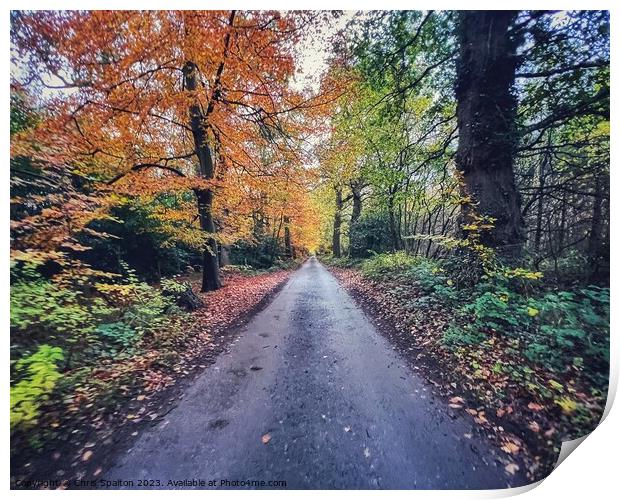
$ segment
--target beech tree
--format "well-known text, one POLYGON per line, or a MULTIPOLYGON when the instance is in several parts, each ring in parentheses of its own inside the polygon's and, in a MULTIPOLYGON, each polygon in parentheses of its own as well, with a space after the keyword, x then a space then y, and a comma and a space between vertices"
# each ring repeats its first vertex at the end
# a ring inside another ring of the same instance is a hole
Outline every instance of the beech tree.
POLYGON ((513 164, 517 141, 516 124, 515 120, 517 103, 513 88, 518 60, 516 52, 518 42, 509 30, 517 15, 515 11, 462 11, 459 16, 458 33, 460 49, 457 70, 456 92, 459 139, 456 161, 458 169, 462 172, 463 180, 462 192, 469 200, 463 204, 463 223, 466 228, 480 223, 476 216, 487 218, 486 222, 494 227, 482 233, 481 242, 497 250, 498 254, 508 257, 518 257, 524 240, 519 195, 516 188, 513 164))
POLYGON ((239 189, 270 190, 265 186, 274 176, 284 181, 277 186, 286 190, 291 178, 305 179, 303 151, 295 139, 311 126, 311 115, 319 112, 329 93, 317 97, 293 90, 289 84, 295 69, 293 50, 302 30, 311 22, 311 15, 287 15, 273 11, 220 12, 216 11, 82 11, 62 12, 40 11, 14 15, 12 39, 24 71, 17 77, 23 82, 46 93, 46 113, 34 132, 15 140, 15 147, 41 164, 56 165, 99 182, 116 193, 141 194, 190 189, 195 195, 195 209, 184 216, 176 215, 178 231, 194 234, 204 250, 202 291, 219 288, 218 243, 233 241, 254 209, 252 197, 239 196, 239 189), (197 217, 200 227, 198 231, 192 226, 197 217), (268 162, 260 160, 268 150, 268 162))

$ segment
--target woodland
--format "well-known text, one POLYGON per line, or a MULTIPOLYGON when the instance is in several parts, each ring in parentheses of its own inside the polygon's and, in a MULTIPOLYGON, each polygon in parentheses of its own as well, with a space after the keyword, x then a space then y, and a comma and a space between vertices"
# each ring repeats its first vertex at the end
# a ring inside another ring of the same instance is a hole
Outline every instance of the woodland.
POLYGON ((393 341, 429 359, 427 374, 439 386, 450 389, 450 407, 469 412, 479 425, 512 433, 499 439, 508 454, 525 454, 533 475, 562 439, 578 437, 596 427, 605 406, 609 368, 610 103, 609 13, 605 11, 76 11, 15 11, 11 12, 10 159, 11 204, 10 311, 11 433, 13 466, 24 476, 37 457, 44 462, 63 446, 75 445, 82 465, 98 452, 87 442, 93 431, 110 432, 122 422, 152 418, 145 402, 203 364, 205 352, 215 355, 227 329, 267 301, 306 257, 316 254, 359 302, 392 325, 393 341), (325 60, 304 76, 300 70, 303 58, 325 60))

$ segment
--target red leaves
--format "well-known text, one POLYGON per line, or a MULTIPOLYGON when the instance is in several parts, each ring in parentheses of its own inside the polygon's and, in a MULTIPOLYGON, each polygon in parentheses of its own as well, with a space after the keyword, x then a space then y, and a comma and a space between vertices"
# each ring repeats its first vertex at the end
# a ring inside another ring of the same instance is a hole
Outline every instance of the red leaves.
POLYGON ((200 293, 200 287, 198 282, 191 283, 194 291, 202 296, 206 306, 193 313, 199 320, 200 328, 215 333, 234 323, 258 305, 261 300, 289 277, 291 271, 279 271, 272 273, 267 273, 256 276, 247 276, 237 273, 224 273, 224 286, 218 290, 206 293, 200 293))

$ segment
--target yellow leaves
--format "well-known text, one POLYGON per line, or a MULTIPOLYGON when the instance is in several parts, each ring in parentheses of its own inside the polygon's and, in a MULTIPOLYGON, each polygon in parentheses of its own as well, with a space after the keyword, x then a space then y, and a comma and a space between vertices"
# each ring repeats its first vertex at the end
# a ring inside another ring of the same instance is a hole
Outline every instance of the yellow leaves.
POLYGON ((484 231, 492 229, 494 226, 491 224, 464 224, 463 226, 462 224, 462 229, 468 231, 484 231))
POLYGON ((538 271, 534 272, 523 268, 515 268, 511 269, 504 269, 504 276, 511 278, 519 278, 533 280, 537 280, 543 277, 543 273, 538 271))
POLYGON ((594 132, 594 137, 598 137, 602 136, 605 137, 609 137, 610 133, 610 124, 609 120, 605 120, 598 123, 598 124, 594 132))
POLYGON ((530 317, 534 317, 539 314, 539 310, 535 308, 531 307, 527 307, 527 312, 530 317))
POLYGON ((507 453, 515 455, 519 452, 520 448, 516 443, 508 441, 500 448, 507 453))
MULTIPOLYGON (((297 211, 295 245, 317 247, 318 233, 307 194, 319 168, 311 165, 300 143, 319 127, 324 127, 334 105, 346 101, 338 98, 352 85, 348 74, 328 79, 318 95, 307 95, 289 84, 295 72, 295 52, 297 15, 285 13, 276 17, 271 11, 237 12, 232 31, 225 12, 207 11, 196 18, 179 11, 154 11, 143 17, 125 13, 84 11, 60 15, 50 12, 24 15, 20 20, 27 28, 20 44, 36 58, 39 38, 27 34, 45 32, 51 52, 46 57, 65 61, 69 74, 88 73, 88 85, 81 85, 80 92, 54 101, 54 113, 42 113, 41 123, 11 140, 13 155, 32 156, 35 162, 64 169, 65 173, 89 180, 94 197, 72 200, 64 206, 62 200, 37 205, 45 208, 40 218, 69 221, 75 233, 95 218, 103 218, 110 209, 142 196, 157 205, 163 196, 178 194, 195 202, 192 191, 208 188, 214 190, 214 214, 230 242, 251 238, 251 217, 273 203, 280 192, 291 200, 277 211, 297 211), (229 100, 243 105, 218 104, 210 111, 208 141, 212 148, 216 174, 212 180, 196 174, 197 160, 187 134, 189 105, 198 101, 203 105, 211 100, 215 80, 219 78, 229 100), (178 76, 170 69, 190 60, 200 69, 202 85, 193 92, 181 91, 178 76), (236 56, 226 60, 226 71, 216 76, 227 33, 231 34, 236 56), (149 75, 140 75, 134 61, 149 61, 149 75), (110 33, 124 49, 113 55, 109 52, 112 41, 110 33), (191 31, 191 35, 180 40, 177 33, 191 31), (169 48, 162 51, 152 50, 156 43, 169 48), (94 64, 101 70, 94 72, 87 70, 94 64), (286 133, 287 139, 282 141, 279 132, 286 133)), ((178 212, 159 213, 172 244, 179 242, 195 248, 205 243, 195 226, 196 206, 184 203, 178 212)), ((342 132, 343 147, 333 148, 334 161, 342 166, 345 175, 353 175, 364 144, 359 135, 342 132)), ((67 235, 64 228, 59 240, 43 236, 33 247, 57 248, 67 235)), ((53 237, 59 236, 60 228, 52 227, 53 237)))
POLYGON ((44 208, 41 212, 41 216, 48 218, 63 218, 64 216, 63 212, 57 209, 53 208, 44 208))
POLYGON ((130 295, 135 292, 135 285, 114 284, 100 283, 96 283, 95 288, 99 291, 104 294, 111 293, 116 295, 125 296, 130 295))
POLYGON ((567 397, 561 397, 563 398, 556 399, 555 402, 561 409, 565 414, 571 414, 578 408, 579 404, 575 401, 567 397))
POLYGON ((548 381, 549 386, 556 390, 557 391, 562 391, 564 390, 564 386, 558 382, 552 379, 548 381))

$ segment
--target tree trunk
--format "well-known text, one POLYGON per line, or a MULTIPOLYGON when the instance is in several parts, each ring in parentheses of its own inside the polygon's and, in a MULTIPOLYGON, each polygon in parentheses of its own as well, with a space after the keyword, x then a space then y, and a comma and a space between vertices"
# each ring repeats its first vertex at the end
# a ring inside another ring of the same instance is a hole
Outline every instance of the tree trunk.
MULTIPOLYGON (((534 245, 534 251, 538 254, 540 250, 542 234, 542 228, 544 205, 543 203, 544 199, 544 194, 546 175, 546 168, 551 160, 551 154, 549 150, 546 150, 542 158, 539 168, 538 184, 537 216, 534 245)), ((548 145, 549 147, 551 138, 549 134, 548 145)))
MULTIPOLYGON (((218 259, 217 242, 215 238, 216 230, 212 213, 213 193, 211 189, 194 189, 196 195, 201 229, 208 234, 207 244, 203 252, 202 292, 211 291, 220 288, 219 267, 218 259)), ((190 124, 194 141, 195 150, 199 160, 199 174, 202 179, 210 180, 214 178, 214 166, 205 126, 205 119, 201 107, 197 101, 190 106, 190 124)), ((197 67, 193 62, 189 61, 184 64, 183 70, 185 89, 190 92, 195 91, 197 84, 197 67)))
POLYGON ((290 231, 290 219, 288 216, 284 216, 283 220, 284 224, 284 233, 285 251, 285 255, 287 259, 291 259, 293 257, 293 253, 292 249, 290 231))
POLYGON ((332 252, 334 257, 341 257, 341 213, 343 205, 342 194, 342 189, 339 187, 335 187, 335 208, 333 228, 332 248, 332 252))
POLYGON ((398 251, 401 249, 400 240, 400 236, 398 231, 394 209, 394 194, 392 193, 389 198, 388 203, 388 209, 389 227, 392 243, 392 248, 394 251, 398 251))
POLYGON ((517 62, 516 50, 517 42, 510 36, 509 28, 516 16, 515 11, 461 11, 459 19, 460 58, 458 63, 456 92, 459 139, 457 154, 457 167, 463 174, 462 195, 471 197, 471 203, 463 204, 462 219, 465 224, 476 224, 475 214, 495 219, 493 228, 482 233, 480 242, 497 250, 498 256, 514 259, 520 256, 523 239, 523 223, 513 170, 513 160, 517 138, 515 127, 516 99, 512 92, 517 62))
POLYGON ((351 257, 361 257, 364 252, 363 243, 360 239, 357 224, 361 215, 362 203, 361 184, 358 182, 351 182, 352 200, 353 204, 350 222, 350 229, 349 234, 350 244, 349 253, 351 257))
POLYGON ((588 255, 590 270, 590 281, 594 283, 605 281, 604 271, 605 253, 603 241, 603 225, 602 221, 603 217, 603 189, 601 175, 597 172, 594 179, 594 194, 591 224, 588 242, 588 255))

